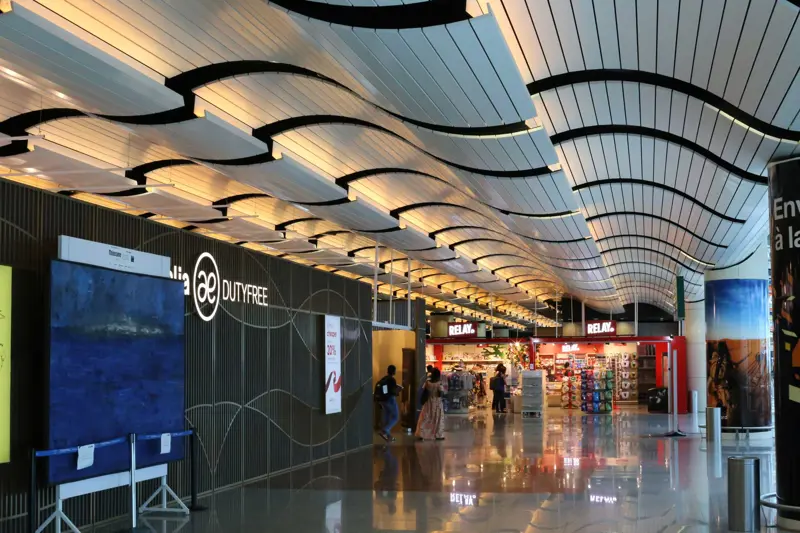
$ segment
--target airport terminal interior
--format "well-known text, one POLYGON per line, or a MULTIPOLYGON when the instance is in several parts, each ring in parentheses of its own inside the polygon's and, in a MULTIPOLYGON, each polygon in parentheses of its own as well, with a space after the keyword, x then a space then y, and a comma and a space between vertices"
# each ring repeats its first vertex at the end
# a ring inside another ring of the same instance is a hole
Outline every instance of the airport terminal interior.
POLYGON ((800 254, 800 0, 0 0, 0 533, 158 532, 501 533, 800 531, 800 308, 794 309, 800 254))

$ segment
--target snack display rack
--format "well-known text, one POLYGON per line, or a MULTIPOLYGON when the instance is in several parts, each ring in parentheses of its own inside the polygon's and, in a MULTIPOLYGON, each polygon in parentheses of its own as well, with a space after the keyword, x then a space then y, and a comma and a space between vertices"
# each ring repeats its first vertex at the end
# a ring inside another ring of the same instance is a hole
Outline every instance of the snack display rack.
POLYGON ((543 417, 544 403, 545 379, 543 371, 539 370, 525 371, 522 374, 522 400, 521 413, 524 418, 539 418, 543 417))
POLYGON ((614 372, 614 402, 620 405, 634 405, 638 404, 638 368, 637 357, 635 353, 616 353, 606 354, 606 367, 614 372))
POLYGON ((594 368, 588 367, 581 371, 581 401, 580 406, 581 410, 587 413, 610 413, 613 407, 614 391, 614 371, 606 368, 604 365, 597 364, 594 368))

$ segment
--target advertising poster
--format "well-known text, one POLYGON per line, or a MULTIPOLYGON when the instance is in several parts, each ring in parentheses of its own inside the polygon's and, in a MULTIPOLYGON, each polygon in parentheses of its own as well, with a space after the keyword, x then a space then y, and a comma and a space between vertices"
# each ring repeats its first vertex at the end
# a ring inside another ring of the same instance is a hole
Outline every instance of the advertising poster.
MULTIPOLYGON (((800 294, 800 283, 796 279, 800 274, 800 186, 800 160, 796 159, 769 166, 769 187, 771 273, 773 294, 774 354, 775 413, 776 421, 775 427, 777 487, 778 503, 800 506, 800 486, 796 481, 800 468, 797 458, 797 446, 800 435, 800 349, 798 338, 800 332, 800 305, 797 299, 800 294)), ((781 518, 800 520, 800 513, 780 510, 779 515, 779 525, 781 518)))
POLYGON ((341 389, 342 385, 341 332, 341 319, 337 316, 326 315, 324 320, 325 324, 324 330, 325 340, 325 414, 341 413, 342 409, 342 393, 341 389))
POLYGON ((709 407, 721 407, 722 427, 747 427, 754 428, 771 426, 770 381, 767 347, 768 316, 765 312, 767 304, 767 279, 723 279, 705 282, 706 310, 707 391, 709 407))
POLYGON ((0 266, 0 463, 10 462, 11 410, 11 317, 12 271, 10 267, 0 266))

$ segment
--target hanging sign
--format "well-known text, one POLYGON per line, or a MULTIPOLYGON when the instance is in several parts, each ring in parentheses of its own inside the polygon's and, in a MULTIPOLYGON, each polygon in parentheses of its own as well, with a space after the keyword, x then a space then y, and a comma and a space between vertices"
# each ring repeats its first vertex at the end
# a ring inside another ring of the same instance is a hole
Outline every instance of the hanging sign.
POLYGON ((341 342, 341 317, 326 315, 324 319, 325 373, 325 414, 341 413, 342 397, 341 389, 342 385, 341 342))
POLYGON ((477 323, 473 322, 463 322, 459 323, 454 323, 448 324, 448 336, 453 337, 460 337, 464 338, 471 337, 476 337, 478 333, 477 323))
POLYGON ((616 321, 612 320, 600 320, 596 321, 586 321, 586 336, 616 336, 617 332, 616 321))

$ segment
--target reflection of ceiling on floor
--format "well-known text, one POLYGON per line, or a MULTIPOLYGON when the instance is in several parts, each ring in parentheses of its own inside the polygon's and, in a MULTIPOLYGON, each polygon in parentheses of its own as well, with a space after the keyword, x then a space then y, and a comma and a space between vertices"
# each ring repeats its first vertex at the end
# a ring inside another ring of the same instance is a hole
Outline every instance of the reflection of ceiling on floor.
POLYGON ((553 323, 537 313, 545 301, 571 295, 598 309, 616 310, 635 300, 671 310, 676 275, 685 276, 689 300, 701 296, 704 270, 743 261, 763 239, 766 222, 766 162, 800 152, 800 55, 783 52, 800 47, 799 8, 787 0, 768 0, 758 8, 742 2, 658 2, 654 0, 618 0, 610 11, 591 0, 468 0, 351 2, 231 0, 0 0, 0 167, 3 176, 364 281, 402 298, 409 289, 435 306, 482 318, 492 310, 508 324, 553 323))

